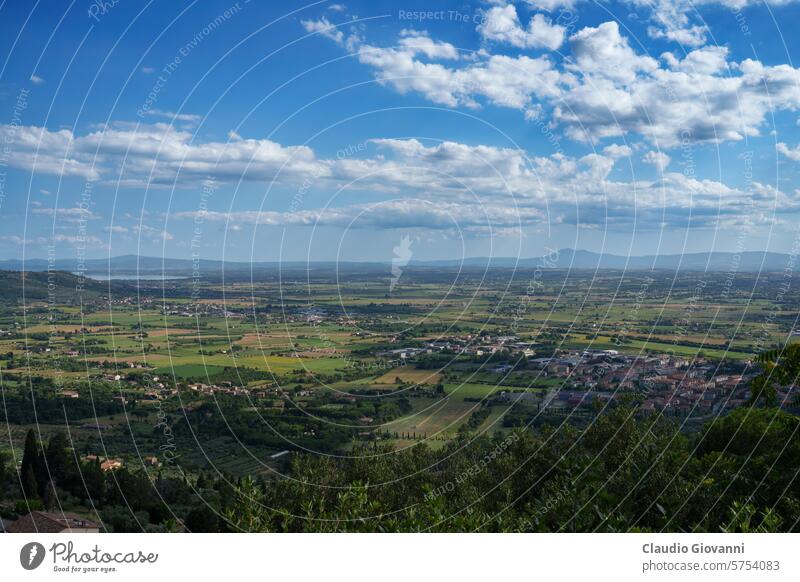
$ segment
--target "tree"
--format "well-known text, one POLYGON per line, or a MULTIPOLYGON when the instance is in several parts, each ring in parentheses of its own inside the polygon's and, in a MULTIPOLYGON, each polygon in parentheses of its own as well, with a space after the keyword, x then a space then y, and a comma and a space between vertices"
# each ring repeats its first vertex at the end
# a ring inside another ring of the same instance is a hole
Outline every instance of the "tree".
POLYGON ((35 499, 38 495, 38 484, 33 466, 29 464, 21 469, 20 476, 22 489, 26 499, 35 499))
POLYGON ((88 462, 82 465, 81 471, 85 485, 85 492, 93 502, 99 502, 105 497, 106 489, 106 483, 105 476, 100 466, 100 460, 98 458, 93 461, 88 462))
POLYGON ((42 499, 45 509, 50 510, 56 507, 58 501, 58 497, 53 480, 49 480, 46 486, 43 494, 42 499))
POLYGON ((750 397, 749 404, 753 406, 757 405, 762 399, 767 406, 773 406, 777 397, 777 392, 775 387, 769 377, 769 375, 762 374, 752 380, 750 387, 751 396, 750 397))
POLYGON ((6 482, 8 479, 8 472, 6 462, 6 458, 4 454, 0 452, 0 501, 2 501, 4 497, 5 487, 6 482))
POLYGON ((25 441, 23 457, 20 472, 20 479, 25 496, 29 498, 35 497, 39 495, 40 488, 39 477, 41 473, 41 462, 36 437, 33 429, 29 429, 25 441))
POLYGON ((206 505, 202 505, 191 510, 185 520, 186 528, 191 532, 215 533, 219 531, 219 522, 216 512, 206 505))
POLYGON ((50 477, 60 484, 66 476, 69 464, 69 458, 67 450, 69 443, 64 433, 59 432, 51 437, 45 452, 45 457, 50 477))

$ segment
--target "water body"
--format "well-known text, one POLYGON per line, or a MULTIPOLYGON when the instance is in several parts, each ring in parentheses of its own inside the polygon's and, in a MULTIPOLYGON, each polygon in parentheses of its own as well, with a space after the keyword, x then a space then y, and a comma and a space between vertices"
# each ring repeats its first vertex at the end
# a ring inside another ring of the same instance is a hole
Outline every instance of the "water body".
MULTIPOLYGON (((84 276, 97 281, 111 281, 115 280, 130 281, 161 281, 187 279, 190 277, 185 276, 154 274, 118 274, 96 273, 83 273, 84 276)), ((79 272, 72 272, 76 275, 80 275, 83 274, 79 272)))

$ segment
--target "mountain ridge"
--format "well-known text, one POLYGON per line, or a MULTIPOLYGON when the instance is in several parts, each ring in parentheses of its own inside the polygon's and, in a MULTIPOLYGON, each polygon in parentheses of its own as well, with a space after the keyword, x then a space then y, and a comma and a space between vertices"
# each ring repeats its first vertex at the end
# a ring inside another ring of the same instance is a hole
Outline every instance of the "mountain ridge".
MULTIPOLYGON (((675 254, 627 256, 583 250, 561 249, 539 257, 524 258, 502 257, 469 257, 464 259, 412 260, 405 266, 412 268, 523 268, 556 269, 669 270, 744 272, 784 270, 793 258, 790 254, 762 251, 745 251, 738 253, 723 251, 675 254)), ((164 258, 134 255, 123 255, 104 259, 88 259, 79 264, 77 260, 61 259, 50 262, 46 259, 31 259, 24 261, 13 259, 0 259, 0 270, 41 272, 51 270, 100 274, 127 273, 185 273, 194 271, 238 271, 286 268, 324 268, 338 265, 351 268, 384 269, 392 265, 392 261, 282 261, 259 261, 251 262, 199 259, 164 258)))

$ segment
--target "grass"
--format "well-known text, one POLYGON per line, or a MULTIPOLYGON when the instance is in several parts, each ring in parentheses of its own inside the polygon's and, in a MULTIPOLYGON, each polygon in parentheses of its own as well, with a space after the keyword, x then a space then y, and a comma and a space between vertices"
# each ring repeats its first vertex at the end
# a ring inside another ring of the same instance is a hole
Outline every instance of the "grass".
POLYGON ((414 410, 408 415, 386 424, 383 428, 387 431, 401 433, 422 434, 431 437, 442 435, 451 436, 457 432, 459 426, 468 419, 470 414, 480 405, 473 403, 469 403, 457 398, 444 398, 439 400, 428 398, 420 398, 413 401, 414 410))
POLYGON ((438 383, 441 377, 441 373, 435 370, 427 370, 408 367, 407 366, 393 369, 374 380, 374 384, 395 384, 398 377, 404 382, 411 384, 434 384, 438 383))

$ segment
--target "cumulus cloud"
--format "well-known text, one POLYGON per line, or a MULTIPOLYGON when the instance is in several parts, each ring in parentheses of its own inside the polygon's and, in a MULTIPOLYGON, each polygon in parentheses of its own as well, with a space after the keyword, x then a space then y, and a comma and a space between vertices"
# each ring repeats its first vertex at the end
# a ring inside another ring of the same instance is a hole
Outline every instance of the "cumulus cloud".
POLYGON ((615 20, 601 24, 597 27, 586 27, 570 37, 572 52, 576 61, 575 65, 569 66, 584 75, 609 80, 620 83, 629 83, 637 79, 640 74, 652 73, 658 69, 658 62, 651 57, 637 54, 630 45, 627 39, 620 34, 619 27, 615 20))
POLYGON ((696 25, 681 27, 677 27, 672 24, 668 24, 661 28, 653 26, 648 27, 648 34, 651 38, 658 39, 666 39, 686 46, 693 47, 702 46, 706 41, 708 30, 706 26, 702 25, 696 25))
POLYGON ((79 207, 51 208, 53 207, 38 207, 31 210, 32 214, 54 217, 62 222, 74 223, 78 223, 90 220, 97 220, 99 217, 87 208, 79 207))
POLYGON ((0 125, 0 136, 14 154, 8 159, 9 166, 29 170, 35 170, 42 173, 69 176, 77 176, 92 180, 98 179, 99 174, 93 166, 91 159, 82 160, 76 159, 68 155, 73 142, 73 133, 68 130, 51 131, 41 127, 27 126, 0 125))
POLYGON ((323 16, 317 20, 302 20, 301 24, 308 33, 317 33, 325 37, 330 39, 339 44, 343 44, 345 36, 344 32, 338 28, 323 16))
POLYGON ((725 48, 707 47, 690 52, 683 60, 667 53, 663 57, 666 67, 648 56, 637 55, 619 33, 616 23, 607 23, 596 28, 582 30, 570 39, 579 54, 575 67, 581 74, 580 81, 564 91, 561 102, 554 109, 554 118, 567 126, 568 134, 578 139, 599 139, 632 133, 642 135, 662 147, 674 147, 683 141, 716 143, 742 140, 746 136, 758 136, 769 111, 794 110, 800 103, 800 71, 788 65, 767 66, 749 58, 739 63, 728 62, 725 48))
MULTIPOLYGON (((505 231, 535 222, 541 222, 543 217, 540 210, 533 208, 515 208, 497 204, 473 205, 449 202, 435 202, 414 198, 402 200, 392 200, 369 204, 356 204, 345 207, 312 209, 295 212, 253 211, 235 212, 213 212, 203 213, 202 218, 210 222, 224 222, 230 224, 251 224, 261 226, 330 226, 354 229, 368 228, 387 229, 393 228, 456 231, 472 233, 487 233, 495 229, 505 231)), ((173 213, 173 218, 193 220, 201 215, 194 211, 173 213)))
POLYGON ((284 146, 267 139, 238 139, 227 142, 195 143, 192 133, 161 123, 146 125, 117 123, 78 137, 69 130, 51 131, 43 127, 0 125, 0 138, 6 142, 14 153, 8 164, 21 169, 64 176, 76 176, 91 180, 103 179, 130 186, 141 186, 178 183, 197 183, 210 176, 219 179, 271 180, 280 176, 286 178, 300 174, 323 176, 327 171, 315 158, 312 150, 304 146, 284 146))
POLYGON ((647 164, 654 166, 659 172, 663 172, 668 167, 671 160, 670 156, 662 152, 649 151, 642 157, 642 161, 647 164))
MULTIPOLYGON (((668 52, 658 58, 638 52, 621 32, 617 23, 612 21, 579 30, 569 38, 571 57, 557 64, 546 55, 535 58, 525 55, 493 55, 482 50, 460 60, 451 44, 431 39, 426 32, 404 31, 395 47, 379 47, 359 41, 350 48, 360 62, 373 68, 378 81, 403 93, 417 92, 432 102, 450 107, 478 108, 485 104, 521 110, 526 119, 540 119, 548 114, 571 138, 587 142, 637 133, 661 148, 672 148, 687 140, 692 143, 737 141, 760 133, 770 112, 800 108, 800 71, 789 65, 765 65, 757 60, 731 61, 725 47, 701 47, 680 58, 668 52)), ((479 25, 484 36, 521 46, 527 45, 513 7, 501 5, 488 10, 497 17, 479 25)))
MULTIPOLYGON (((661 169, 656 180, 615 181, 609 177, 616 161, 632 153, 628 146, 612 145, 597 153, 575 158, 559 154, 548 156, 531 156, 518 149, 448 142, 427 144, 415 139, 375 139, 380 155, 367 158, 331 161, 331 173, 323 184, 383 194, 389 199, 384 202, 288 212, 276 211, 210 212, 201 214, 208 221, 271 226, 333 226, 355 228, 411 228, 462 231, 478 234, 509 232, 528 226, 549 223, 567 223, 590 227, 627 228, 636 223, 638 228, 657 228, 663 223, 695 228, 718 225, 720 221, 750 220, 754 201, 766 209, 776 202, 789 213, 800 210, 796 197, 755 182, 747 191, 729 187, 719 181, 698 179, 667 171, 669 157, 658 152, 648 152, 643 159, 661 169)), ((199 215, 194 212, 179 212, 172 216, 177 219, 192 219, 199 215)))
POLYGON ((487 10, 481 23, 478 27, 478 31, 484 39, 501 43, 506 43, 519 48, 542 48, 552 50, 556 50, 563 44, 566 30, 563 26, 555 24, 548 18, 542 14, 535 14, 530 20, 526 29, 522 26, 514 5, 510 4, 503 6, 496 6, 487 10))
MULTIPOLYGON (((664 39, 692 48, 704 45, 709 31, 703 22, 701 11, 708 6, 721 6, 730 10, 737 11, 756 5, 782 6, 795 3, 799 0, 620 0, 625 4, 641 12, 643 16, 650 24, 647 28, 649 37, 664 39)), ((551 11, 562 9, 571 9, 581 2, 581 0, 524 0, 530 8, 551 11)), ((506 0, 491 0, 496 4, 505 4, 506 0)))
POLYGON ((787 158, 793 161, 800 161, 800 146, 793 149, 784 143, 778 143, 777 148, 778 152, 787 158))
POLYGON ((453 68, 437 63, 428 63, 415 58, 416 51, 405 47, 395 48, 382 48, 363 44, 358 51, 358 61, 373 67, 380 82, 392 86, 402 93, 419 92, 432 102, 452 107, 462 105, 471 108, 479 107, 479 98, 498 106, 525 109, 530 106, 534 96, 543 98, 554 97, 558 94, 557 84, 560 76, 546 57, 532 58, 524 55, 515 57, 496 55, 467 65, 461 68, 453 68))
POLYGON ((37 246, 42 247, 58 243, 79 247, 104 248, 106 247, 105 243, 96 236, 57 234, 50 237, 39 236, 27 239, 14 235, 6 235, 0 236, 0 240, 4 240, 20 246, 37 246))
POLYGON ((577 0, 525 0, 526 4, 536 9, 551 11, 561 8, 568 8, 573 7, 577 0))
POLYGON ((168 119, 171 121, 181 121, 193 125, 198 123, 202 120, 202 116, 195 114, 173 112, 159 109, 148 109, 143 113, 147 116, 153 116, 168 119))
POLYGON ((131 229, 134 233, 138 234, 141 239, 149 239, 152 244, 157 244, 172 240, 174 239, 173 235, 164 229, 157 228, 143 224, 136 224, 131 229))
POLYGON ((696 74, 709 75, 716 75, 728 72, 728 48, 720 46, 708 46, 693 51, 687 54, 682 60, 673 54, 668 52, 663 54, 662 57, 671 71, 684 73, 690 75, 696 74))
POLYGON ((628 2, 638 8, 643 8, 648 11, 650 20, 653 24, 648 27, 648 35, 652 38, 669 40, 688 47, 699 47, 705 43, 708 32, 707 27, 701 23, 694 23, 692 15, 697 11, 691 0, 628 0, 628 2))
POLYGON ((441 59, 446 60, 459 58, 459 52, 453 44, 433 40, 429 35, 427 31, 420 31, 405 29, 400 32, 400 38, 398 43, 402 50, 411 55, 423 55, 430 59, 441 59))
MULTIPOLYGON (((374 139, 362 154, 340 158, 320 158, 307 146, 286 146, 267 140, 237 138, 230 142, 199 142, 190 134, 167 125, 140 126, 117 124, 78 137, 65 130, 53 132, 40 128, 16 128, 12 144, 22 155, 10 156, 10 163, 24 165, 35 160, 38 171, 50 171, 51 165, 43 166, 36 161, 49 156, 53 167, 89 167, 108 182, 135 185, 161 183, 197 186, 209 178, 220 181, 251 180, 275 180, 286 187, 300 188, 310 176, 316 177, 311 187, 323 193, 341 189, 387 200, 376 205, 357 204, 327 209, 235 214, 236 221, 264 224, 306 225, 321 224, 344 226, 357 217, 360 224, 377 228, 406 227, 445 230, 462 228, 477 234, 549 222, 616 227, 652 215, 655 225, 667 220, 677 224, 692 216, 692 226, 711 224, 720 216, 731 219, 749 214, 756 196, 777 202, 787 213, 799 209, 795 197, 759 184, 744 192, 712 180, 700 180, 667 171, 669 157, 661 151, 645 152, 643 160, 659 168, 658 180, 616 181, 610 177, 615 164, 634 153, 630 145, 610 144, 598 152, 579 157, 563 155, 533 156, 520 149, 449 141, 435 142, 412 139, 374 139), (435 207, 420 204, 419 200, 433 200, 435 207)), ((87 218, 86 210, 36 207, 32 212, 69 221, 87 218)), ((171 240, 173 234, 153 226, 140 226, 132 232, 155 243, 171 240)))
MULTIPOLYGON (((742 10, 750 6, 767 4, 773 6, 780 6, 794 3, 799 0, 620 0, 640 13, 648 23, 647 32, 651 38, 674 42, 688 48, 701 47, 707 40, 709 32, 701 13, 703 9, 709 6, 720 6, 735 11, 742 10)), ((580 0, 526 0, 526 4, 533 8, 551 11, 573 8, 580 0)), ((496 0, 496 4, 504 1, 496 0)))
POLYGON ((610 144, 603 149, 603 153, 607 156, 613 159, 616 159, 624 157, 628 157, 632 155, 632 150, 629 146, 625 145, 615 144, 610 144))

